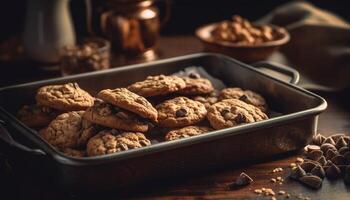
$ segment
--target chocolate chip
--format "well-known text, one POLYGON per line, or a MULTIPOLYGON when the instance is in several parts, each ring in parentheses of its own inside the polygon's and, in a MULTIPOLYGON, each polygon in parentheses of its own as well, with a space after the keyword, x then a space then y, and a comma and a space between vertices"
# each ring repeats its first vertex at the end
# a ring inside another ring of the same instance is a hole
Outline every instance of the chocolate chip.
POLYGON ((337 150, 335 146, 331 144, 327 143, 325 143, 320 146, 322 147, 320 147, 324 154, 326 154, 326 152, 330 149, 334 150, 335 152, 337 150))
POLYGON ((320 150, 320 146, 314 145, 307 145, 306 147, 305 145, 305 149, 307 152, 311 152, 315 150, 320 150))
POLYGON ((304 171, 307 172, 311 172, 312 169, 317 166, 318 163, 309 161, 306 161, 304 162, 300 165, 302 169, 306 170, 304 171))
POLYGON ((334 134, 330 136, 335 142, 336 144, 337 142, 340 138, 345 136, 345 134, 341 133, 337 133, 339 134, 334 134))
POLYGON ((343 148, 341 147, 346 147, 347 145, 347 144, 343 137, 340 137, 336 143, 335 147, 338 149, 343 148))
POLYGON ((291 170, 289 177, 295 180, 300 180, 298 179, 306 175, 306 173, 304 169, 300 167, 302 166, 298 165, 297 164, 296 168, 291 170))
POLYGON ((326 177, 330 179, 335 179, 339 177, 340 177, 341 173, 341 171, 335 164, 331 164, 331 166, 327 168, 325 172, 326 172, 326 177))
POLYGON ((322 183, 322 179, 320 177, 312 175, 307 175, 302 177, 298 180, 301 182, 307 186, 308 186, 314 189, 319 189, 321 187, 322 183))
POLYGON ((334 164, 338 165, 342 165, 346 164, 346 160, 344 156, 340 155, 338 155, 334 156, 331 160, 334 164))
POLYGON ((325 156, 327 160, 330 160, 334 157, 339 154, 336 150, 330 149, 326 152, 325 156))
POLYGON ((190 72, 188 75, 189 78, 195 79, 199 79, 201 77, 198 73, 194 72, 190 72))
POLYGON ((246 118, 245 115, 244 115, 240 113, 238 113, 236 117, 234 119, 237 124, 245 123, 246 122, 246 118))
POLYGON ((350 151, 350 148, 348 147, 343 147, 338 150, 339 154, 343 155, 347 152, 350 151))
POLYGON ((118 113, 117 111, 116 116, 122 119, 128 119, 129 118, 127 114, 125 112, 121 111, 119 112, 118 113))
POLYGON ((343 155, 346 160, 347 164, 350 164, 350 151, 347 152, 343 155))
POLYGON ((322 155, 323 157, 323 152, 320 150, 314 150, 310 152, 309 152, 306 154, 307 158, 308 158, 315 161, 319 160, 322 155))
POLYGON ((225 108, 221 111, 221 115, 223 116, 228 113, 230 113, 230 108, 227 107, 225 108))
POLYGON ((175 114, 176 114, 176 117, 183 117, 187 116, 187 110, 185 109, 181 108, 177 110, 175 114))
POLYGON ((328 137, 328 139, 327 137, 323 144, 327 144, 325 143, 332 144, 334 147, 336 143, 335 142, 332 137, 328 137))
POLYGON ((326 137, 322 136, 324 135, 318 134, 317 135, 313 137, 312 142, 313 144, 318 145, 319 145, 319 146, 323 144, 323 143, 326 139, 326 137))
POLYGON ((350 165, 348 165, 345 169, 344 175, 345 173, 344 178, 344 183, 348 185, 350 185, 350 165))
POLYGON ((323 179, 325 176, 325 172, 323 168, 319 165, 316 166, 316 167, 312 169, 310 173, 313 175, 317 176, 323 179))
POLYGON ((121 133, 117 130, 115 129, 111 129, 113 130, 110 130, 111 134, 115 135, 119 135, 121 133))
POLYGON ((248 96, 247 95, 243 95, 238 99, 244 102, 249 104, 250 103, 252 102, 250 101, 248 96))
POLYGON ((318 160, 317 162, 322 166, 326 165, 327 161, 324 156, 321 156, 318 160))
POLYGON ((246 174, 245 173, 241 173, 237 178, 235 182, 236 185, 238 186, 242 186, 249 185, 252 181, 253 183, 253 179, 246 174))

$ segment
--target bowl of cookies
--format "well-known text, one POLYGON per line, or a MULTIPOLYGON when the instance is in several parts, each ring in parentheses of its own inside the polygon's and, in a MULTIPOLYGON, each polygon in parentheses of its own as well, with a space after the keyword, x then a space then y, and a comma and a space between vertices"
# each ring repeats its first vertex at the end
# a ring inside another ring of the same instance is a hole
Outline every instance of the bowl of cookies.
POLYGON ((266 59, 280 47, 285 44, 290 40, 290 36, 286 29, 273 25, 263 25, 253 24, 246 19, 236 15, 232 17, 232 19, 203 26, 197 29, 195 34, 203 44, 206 51, 224 54, 242 61, 250 63, 266 59))

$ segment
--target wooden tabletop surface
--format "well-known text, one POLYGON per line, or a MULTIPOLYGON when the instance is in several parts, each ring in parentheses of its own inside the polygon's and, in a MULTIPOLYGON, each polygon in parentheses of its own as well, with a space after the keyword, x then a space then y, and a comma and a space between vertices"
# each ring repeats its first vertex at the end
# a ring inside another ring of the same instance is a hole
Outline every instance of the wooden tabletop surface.
MULTIPOLYGON (((285 199, 285 195, 277 195, 278 191, 282 190, 292 195, 290 199, 299 199, 298 196, 307 197, 314 199, 330 199, 334 200, 339 199, 350 199, 350 186, 346 186, 342 180, 332 181, 324 180, 322 188, 318 190, 309 189, 298 183, 287 178, 287 173, 290 163, 295 161, 298 155, 291 156, 262 163, 243 167, 221 170, 197 177, 173 182, 173 183, 155 188, 148 192, 137 193, 133 194, 129 197, 123 197, 123 199, 272 199, 270 197, 256 195, 253 191, 263 187, 273 189, 276 193, 276 199, 285 199), (253 177, 254 182, 248 186, 240 188, 232 188, 228 187, 242 171, 253 177), (270 179, 280 176, 285 179, 282 185, 270 182, 270 179), (278 167, 284 168, 284 172, 271 173, 272 170, 278 167)), ((343 94, 319 93, 321 96, 325 97, 328 103, 328 107, 326 111, 320 115, 318 127, 319 132, 327 136, 336 133, 342 132, 350 135, 349 131, 350 127, 350 106, 346 102, 349 100, 344 100, 343 94)), ((160 58, 165 58, 203 51, 201 45, 194 37, 188 36, 174 36, 161 38, 159 45, 160 53, 160 58)), ((25 73, 21 72, 20 78, 16 78, 14 72, 17 70, 9 70, 8 74, 4 73, 0 74, 1 85, 6 85, 46 78, 57 76, 60 73, 54 72, 48 72, 36 71, 35 74, 26 68, 25 73)))

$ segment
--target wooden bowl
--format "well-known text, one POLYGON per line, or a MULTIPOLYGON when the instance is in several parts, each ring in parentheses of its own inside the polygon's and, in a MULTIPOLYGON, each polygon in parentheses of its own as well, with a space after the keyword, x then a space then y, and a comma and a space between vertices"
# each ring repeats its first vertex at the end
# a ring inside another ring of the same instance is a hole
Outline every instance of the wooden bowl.
POLYGON ((273 25, 268 25, 274 29, 281 28, 281 38, 271 41, 253 45, 241 44, 225 41, 215 40, 212 36, 212 31, 217 27, 218 23, 214 23, 207 25, 201 27, 196 30, 196 35, 204 45, 206 51, 224 54, 239 60, 250 63, 262 60, 265 60, 274 52, 281 46, 285 44, 290 40, 290 36, 288 32, 283 28, 273 25))

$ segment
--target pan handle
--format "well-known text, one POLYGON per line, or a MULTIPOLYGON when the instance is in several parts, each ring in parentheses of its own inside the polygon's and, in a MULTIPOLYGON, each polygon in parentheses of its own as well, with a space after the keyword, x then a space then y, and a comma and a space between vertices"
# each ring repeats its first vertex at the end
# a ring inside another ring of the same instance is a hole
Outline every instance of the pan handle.
POLYGON ((42 150, 38 149, 33 149, 26 146, 15 141, 6 128, 5 129, 6 123, 2 120, 0 118, 0 140, 1 140, 5 143, 14 148, 30 154, 33 155, 47 155, 42 150))
POLYGON ((289 67, 275 62, 267 61, 262 61, 254 63, 251 65, 257 68, 264 68, 272 70, 288 76, 292 79, 288 82, 296 85, 299 81, 300 76, 298 71, 295 70, 289 67))

